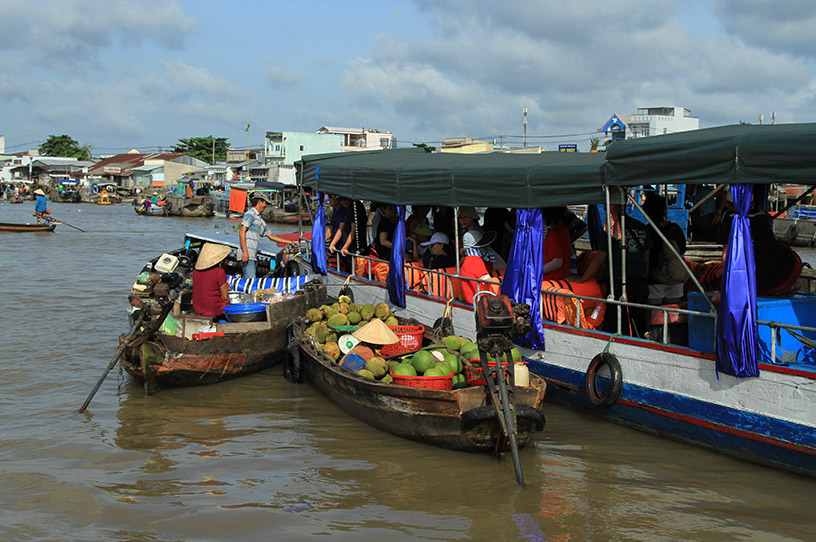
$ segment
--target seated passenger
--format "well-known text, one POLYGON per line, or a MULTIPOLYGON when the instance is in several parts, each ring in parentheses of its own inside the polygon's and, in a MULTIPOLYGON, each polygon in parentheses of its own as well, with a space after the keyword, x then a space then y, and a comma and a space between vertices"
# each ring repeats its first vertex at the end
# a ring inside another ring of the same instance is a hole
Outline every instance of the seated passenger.
POLYGON ((429 248, 425 253, 422 259, 423 267, 427 269, 437 269, 442 268, 455 267, 456 263, 454 255, 451 254, 450 240, 447 235, 441 232, 438 232, 433 234, 429 241, 419 244, 423 247, 429 248))
POLYGON ((223 307, 229 303, 226 274, 221 265, 223 261, 230 252, 230 247, 213 243, 205 243, 202 248, 193 270, 193 290, 192 299, 193 307, 196 313, 203 316, 218 317, 223 314, 223 307))
POLYGON ((394 233, 399 219, 396 206, 392 204, 387 204, 382 207, 383 215, 378 224, 374 240, 373 247, 376 253, 378 259, 390 261, 391 252, 394 233))
POLYGON ((596 280, 600 274, 602 262, 606 261, 605 256, 601 251, 583 252, 578 259, 578 267, 579 275, 571 275, 568 280, 552 280, 546 281, 542 284, 543 318, 557 323, 575 326, 579 324, 578 315, 578 308, 579 304, 577 298, 552 294, 557 293, 566 294, 571 293, 586 297, 597 298, 593 300, 584 299, 580 300, 580 327, 588 329, 599 329, 602 325, 605 317, 606 305, 602 300, 606 297, 605 287, 596 280))
MULTIPOLYGON (((654 245, 649 253, 648 297, 647 302, 652 305, 677 304, 682 300, 684 293, 684 286, 688 279, 688 275, 683 265, 666 246, 654 227, 650 225, 650 231, 654 245)), ((666 200, 662 195, 653 192, 646 195, 643 206, 643 210, 649 218, 672 245, 682 258, 686 249, 686 238, 680 226, 667 220, 666 209, 666 200)))
POLYGON ((542 208, 542 217, 544 224, 547 228, 543 244, 543 280, 550 280, 564 279, 570 275, 570 266, 572 251, 570 235, 568 229, 559 221, 565 212, 565 207, 542 208))
MULTIPOLYGON (((798 288, 798 281, 803 265, 797 253, 788 246, 776 240, 771 222, 767 214, 759 210, 752 199, 752 205, 748 215, 750 222, 756 272, 756 285, 757 293, 761 295, 784 295, 798 288)), ((723 218, 720 234, 720 241, 723 245, 723 262, 726 259, 731 228, 735 213, 732 209, 723 218)), ((730 202, 731 194, 729 190, 727 197, 730 202)))
POLYGON ((475 294, 480 291, 493 290, 493 288, 473 280, 466 280, 466 278, 485 280, 490 280, 495 253, 487 248, 496 238, 495 232, 488 232, 484 234, 475 229, 465 233, 462 240, 463 246, 460 252, 463 257, 460 268, 460 274, 462 278, 461 285, 464 303, 472 304, 475 294))

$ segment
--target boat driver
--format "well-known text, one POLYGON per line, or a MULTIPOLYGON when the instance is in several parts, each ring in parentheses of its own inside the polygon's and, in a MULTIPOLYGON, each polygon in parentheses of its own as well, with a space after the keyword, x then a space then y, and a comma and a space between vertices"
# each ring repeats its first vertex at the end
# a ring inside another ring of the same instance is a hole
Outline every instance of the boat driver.
POLYGON ((264 236, 277 243, 291 246, 295 242, 286 240, 271 233, 261 214, 271 202, 264 193, 255 192, 250 195, 250 202, 252 206, 244 215, 239 232, 241 255, 242 274, 244 278, 256 278, 257 253, 260 240, 264 236))

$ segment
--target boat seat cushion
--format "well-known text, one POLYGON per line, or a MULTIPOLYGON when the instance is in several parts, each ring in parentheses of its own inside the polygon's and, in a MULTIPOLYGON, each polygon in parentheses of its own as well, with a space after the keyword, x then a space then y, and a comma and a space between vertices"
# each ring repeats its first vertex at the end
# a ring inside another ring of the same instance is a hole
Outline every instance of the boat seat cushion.
POLYGON ((231 291, 237 291, 245 293, 252 293, 256 290, 261 289, 269 289, 273 288, 281 292, 287 291, 292 292, 299 290, 308 281, 308 275, 301 275, 285 278, 260 278, 252 279, 242 278, 232 275, 227 275, 227 283, 231 291))

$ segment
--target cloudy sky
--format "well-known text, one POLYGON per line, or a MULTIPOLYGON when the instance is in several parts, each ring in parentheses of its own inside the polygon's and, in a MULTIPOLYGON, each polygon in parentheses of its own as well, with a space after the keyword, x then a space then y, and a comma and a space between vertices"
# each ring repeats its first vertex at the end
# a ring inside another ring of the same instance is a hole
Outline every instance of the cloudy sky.
POLYGON ((522 108, 528 108, 528 142, 553 149, 563 143, 577 143, 582 150, 612 114, 633 114, 638 107, 678 105, 690 109, 704 127, 757 121, 760 113, 768 123, 773 111, 779 123, 816 121, 816 38, 816 3, 812 0, 630 0, 565 2, 561 0, 389 0, 385 1, 277 0, 0 0, 0 134, 5 135, 7 153, 35 147, 52 134, 67 134, 101 154, 172 147, 179 138, 211 135, 228 138, 233 147, 261 146, 266 131, 314 131, 324 125, 374 128, 393 132, 401 147, 423 142, 436 145, 446 137, 499 138, 520 145, 523 128, 522 108))

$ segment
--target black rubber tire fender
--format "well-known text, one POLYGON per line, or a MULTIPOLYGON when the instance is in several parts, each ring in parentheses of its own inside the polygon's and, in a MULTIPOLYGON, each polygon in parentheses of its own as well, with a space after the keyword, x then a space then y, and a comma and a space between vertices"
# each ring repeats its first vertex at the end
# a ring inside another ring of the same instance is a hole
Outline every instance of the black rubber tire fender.
POLYGON ((616 402, 620 395, 623 381, 622 376, 622 370, 619 362, 615 355, 610 353, 604 352, 595 356, 590 363, 586 372, 586 393, 591 403, 597 407, 602 408, 609 408, 616 402), (604 365, 608 366, 611 380, 609 392, 605 395, 601 395, 598 390, 598 385, 599 370, 604 365))

